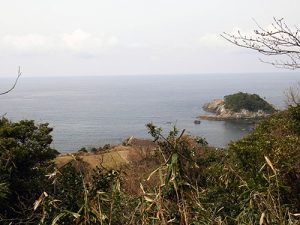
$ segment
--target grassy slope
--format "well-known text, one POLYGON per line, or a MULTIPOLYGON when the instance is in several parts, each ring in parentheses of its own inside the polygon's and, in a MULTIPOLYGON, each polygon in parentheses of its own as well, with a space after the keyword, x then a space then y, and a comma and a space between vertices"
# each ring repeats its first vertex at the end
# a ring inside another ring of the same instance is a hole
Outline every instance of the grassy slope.
POLYGON ((96 154, 92 153, 84 153, 62 154, 58 156, 55 160, 55 164, 60 168, 61 167, 69 162, 74 159, 74 156, 78 156, 80 158, 89 165, 91 169, 95 169, 98 165, 102 164, 102 166, 108 169, 115 169, 120 167, 120 166, 128 164, 130 159, 130 154, 133 152, 139 152, 144 149, 153 149, 154 145, 152 141, 148 140, 133 139, 132 143, 128 146, 121 145, 121 144, 114 147, 109 150, 97 153, 96 154))

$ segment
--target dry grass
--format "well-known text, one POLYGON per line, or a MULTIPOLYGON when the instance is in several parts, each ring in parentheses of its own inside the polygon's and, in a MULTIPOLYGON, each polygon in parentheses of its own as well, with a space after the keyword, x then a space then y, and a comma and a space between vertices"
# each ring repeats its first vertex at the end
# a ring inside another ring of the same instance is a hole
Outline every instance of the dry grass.
POLYGON ((59 168, 63 166, 72 160, 74 156, 79 157, 82 161, 87 163, 90 168, 94 169, 100 165, 108 169, 116 169, 128 164, 134 159, 136 161, 144 158, 144 154, 149 154, 149 152, 153 150, 155 145, 151 140, 133 139, 130 144, 126 146, 118 145, 106 151, 95 153, 97 154, 91 153, 73 153, 63 154, 59 155, 55 160, 55 165, 59 168), (136 155, 136 157, 132 157, 132 155, 136 155), (137 157, 138 154, 141 157, 137 157))
MULTIPOLYGON (((90 153, 75 155, 81 159, 88 164, 91 168, 95 169, 100 164, 104 167, 108 169, 115 168, 117 168, 123 165, 128 164, 128 160, 127 157, 130 151, 135 150, 130 147, 118 146, 109 151, 102 153, 95 154, 91 153, 90 153)), ((56 158, 55 162, 58 168, 59 168, 71 161, 73 158, 72 154, 68 154, 66 155, 61 155, 56 158)))

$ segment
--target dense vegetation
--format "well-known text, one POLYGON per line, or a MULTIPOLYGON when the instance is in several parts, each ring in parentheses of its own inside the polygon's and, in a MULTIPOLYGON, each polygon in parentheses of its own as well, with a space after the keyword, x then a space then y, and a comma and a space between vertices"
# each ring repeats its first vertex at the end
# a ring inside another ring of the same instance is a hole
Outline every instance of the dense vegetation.
POLYGON ((240 92, 234 94, 228 95, 224 97, 225 104, 225 108, 231 110, 235 112, 238 112, 244 109, 248 110, 252 112, 256 112, 259 110, 266 111, 264 112, 272 113, 275 111, 274 107, 267 102, 258 95, 256 94, 252 94, 240 92))
POLYGON ((52 128, 48 128, 48 124, 35 125, 33 121, 24 120, 16 123, 11 122, 4 118, 0 119, 0 218, 4 221, 15 223, 16 222, 25 221, 28 223, 35 220, 37 216, 33 213, 32 209, 34 201, 38 198, 41 193, 50 189, 51 183, 45 175, 54 169, 54 164, 50 161, 55 158, 58 152, 50 147, 52 140, 51 134, 52 128))
POLYGON ((156 150, 137 159, 133 156, 132 164, 117 171, 104 169, 101 165, 92 172, 83 161, 75 156, 73 161, 58 169, 54 169, 51 161, 57 152, 48 146, 51 142, 50 129, 46 124, 36 125, 31 121, 22 121, 16 124, 2 118, 0 125, 0 164, 1 168, 0 193, 1 202, 0 219, 1 224, 146 224, 299 224, 300 198, 300 105, 275 114, 264 120, 246 137, 229 145, 228 149, 217 149, 209 147, 204 139, 186 135, 184 131, 180 132, 175 128, 165 137, 160 129, 151 124, 146 125, 156 144, 156 150))

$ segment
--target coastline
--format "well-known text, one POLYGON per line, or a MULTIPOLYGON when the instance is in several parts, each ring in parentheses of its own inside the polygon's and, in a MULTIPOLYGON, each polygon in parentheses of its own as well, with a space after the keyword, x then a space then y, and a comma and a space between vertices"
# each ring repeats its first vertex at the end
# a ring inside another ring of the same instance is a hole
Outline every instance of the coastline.
POLYGON ((246 118, 229 117, 221 117, 217 115, 201 115, 197 117, 199 119, 211 121, 236 121, 245 122, 245 121, 249 123, 254 124, 257 122, 261 119, 265 118, 267 117, 259 118, 250 118, 252 117, 246 118))
MULTIPOLYGON (((220 121, 247 121, 255 123, 256 122, 269 116, 271 112, 268 112, 262 109, 253 110, 242 108, 240 108, 237 110, 228 109, 225 104, 225 100, 223 99, 215 99, 210 102, 204 104, 202 108, 203 108, 204 111, 214 114, 205 115, 201 115, 196 118, 198 118, 203 120, 220 121)), ((233 94, 236 95, 248 95, 245 93, 239 93, 237 94, 233 94)), ((237 104, 241 104, 238 101, 237 104)))

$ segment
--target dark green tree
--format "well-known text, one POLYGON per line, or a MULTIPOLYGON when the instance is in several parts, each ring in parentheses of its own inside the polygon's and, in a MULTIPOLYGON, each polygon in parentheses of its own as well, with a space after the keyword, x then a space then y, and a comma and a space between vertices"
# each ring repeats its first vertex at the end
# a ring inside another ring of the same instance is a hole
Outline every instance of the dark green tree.
POLYGON ((51 188, 50 181, 46 176, 46 174, 52 171, 54 164, 52 160, 57 156, 58 152, 50 146, 52 139, 51 133, 53 129, 48 127, 48 123, 40 124, 35 124, 33 120, 23 120, 19 122, 12 122, 5 118, 1 118, 0 121, 0 221, 5 224, 14 220, 19 222, 28 223, 34 221, 33 210, 33 204, 42 192, 47 191, 51 188))

